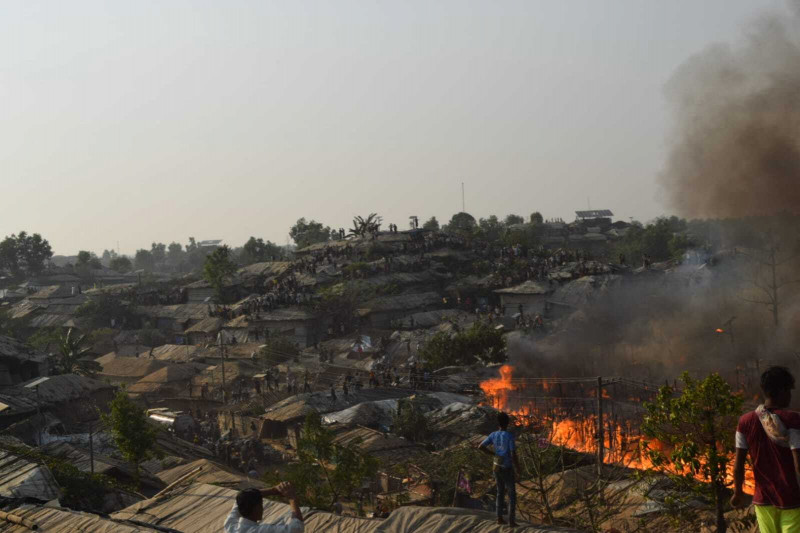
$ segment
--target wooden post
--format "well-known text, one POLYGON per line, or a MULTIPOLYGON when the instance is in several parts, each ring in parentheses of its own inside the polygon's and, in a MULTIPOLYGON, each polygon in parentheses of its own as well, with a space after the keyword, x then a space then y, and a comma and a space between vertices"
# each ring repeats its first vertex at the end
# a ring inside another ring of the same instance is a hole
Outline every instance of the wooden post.
POLYGON ((598 408, 597 433, 598 444, 597 453, 597 463, 598 477, 602 476, 602 471, 604 456, 604 432, 603 409, 603 401, 602 394, 603 388, 602 377, 597 377, 597 410, 598 408))
POLYGON ((459 482, 461 479, 461 469, 459 469, 459 470, 456 481, 454 495, 452 505, 452 507, 457 507, 459 482))

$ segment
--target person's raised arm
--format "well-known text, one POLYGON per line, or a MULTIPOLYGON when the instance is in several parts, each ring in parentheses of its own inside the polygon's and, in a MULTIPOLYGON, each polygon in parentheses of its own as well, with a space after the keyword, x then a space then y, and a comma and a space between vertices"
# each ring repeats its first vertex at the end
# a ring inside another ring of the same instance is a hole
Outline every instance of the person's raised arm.
POLYGON ((304 519, 299 505, 297 502, 296 495, 293 487, 290 483, 286 482, 282 483, 276 487, 284 497, 285 497, 289 500, 289 504, 291 508, 293 516, 297 519, 302 522, 304 519))
POLYGON ((477 449, 489 455, 494 455, 494 454, 488 447, 492 442, 490 437, 487 437, 487 438, 477 445, 477 449))
POLYGON ((272 487, 261 489, 260 492, 262 497, 277 496, 283 495, 280 489, 280 484, 272 487))
MULTIPOLYGON (((745 462, 747 454, 747 449, 737 447, 736 452, 734 468, 734 492, 730 502, 733 508, 739 508, 745 506, 743 488, 745 473, 745 462)), ((793 454, 795 458, 795 469, 797 469, 798 459, 798 453, 800 450, 795 450, 793 454)))

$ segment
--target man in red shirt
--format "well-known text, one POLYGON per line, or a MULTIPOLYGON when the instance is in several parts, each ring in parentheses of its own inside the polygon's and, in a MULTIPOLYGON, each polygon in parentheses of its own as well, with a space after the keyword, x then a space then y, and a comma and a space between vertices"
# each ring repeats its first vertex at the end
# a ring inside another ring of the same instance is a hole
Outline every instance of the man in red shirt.
POLYGON ((754 411, 743 415, 739 420, 736 435, 736 458, 734 470, 734 494, 731 500, 732 507, 742 507, 744 503, 743 487, 745 459, 749 453, 755 480, 755 491, 753 499, 757 519, 761 533, 800 533, 800 442, 800 413, 786 410, 791 401, 791 392, 795 385, 795 378, 786 367, 771 367, 761 375, 761 386, 766 401, 754 411))

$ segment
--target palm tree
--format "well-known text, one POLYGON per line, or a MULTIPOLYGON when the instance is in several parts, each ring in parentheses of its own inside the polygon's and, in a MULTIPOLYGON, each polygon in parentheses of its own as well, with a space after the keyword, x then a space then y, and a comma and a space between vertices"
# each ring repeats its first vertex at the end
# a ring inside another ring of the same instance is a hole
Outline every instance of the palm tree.
POLYGON ((101 365, 95 361, 88 359, 83 359, 91 349, 88 345, 88 337, 86 334, 78 336, 73 334, 73 328, 70 328, 67 333, 59 338, 57 343, 58 347, 58 353, 55 358, 54 366, 58 373, 67 374, 73 373, 86 376, 90 376, 101 370, 101 365))
POLYGON ((354 217, 353 222, 353 227, 349 231, 351 236, 355 237, 359 236, 362 237, 378 231, 382 223, 382 218, 375 213, 371 213, 366 218, 359 216, 354 217))

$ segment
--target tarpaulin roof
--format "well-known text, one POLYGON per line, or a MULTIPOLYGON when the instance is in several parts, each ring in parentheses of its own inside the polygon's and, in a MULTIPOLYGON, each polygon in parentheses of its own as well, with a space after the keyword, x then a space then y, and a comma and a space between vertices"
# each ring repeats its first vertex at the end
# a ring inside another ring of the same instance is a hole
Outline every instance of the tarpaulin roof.
MULTIPOLYGON (((375 529, 375 533, 406 533, 417 532, 438 533, 505 533, 509 531, 508 526, 498 525, 494 513, 457 508, 425 507, 405 506, 397 509, 375 529)), ((521 525, 512 530, 516 533, 544 533, 565 532, 579 533, 578 530, 553 527, 540 527, 528 525, 521 525)))
POLYGON ((29 461, 6 450, 0 449, 0 497, 13 498, 32 498, 43 501, 48 501, 60 497, 60 490, 50 470, 45 466, 29 461))
POLYGON ((186 477, 186 483, 207 483, 239 490, 246 488, 265 488, 265 484, 259 480, 250 478, 216 462, 204 459, 201 459, 157 473, 157 477, 168 485, 186 477))
MULTIPOLYGON (((158 530, 145 526, 118 522, 93 514, 63 509, 28 505, 24 505, 10 512, 15 515, 29 520, 37 526, 39 531, 50 533, 74 533, 78 532, 95 533, 152 533, 158 530)), ((10 533, 30 533, 30 529, 25 526, 13 524, 9 522, 0 521, 0 530, 10 533)))
POLYGON ((144 353, 141 357, 125 356, 121 356, 114 352, 107 354, 94 360, 101 365, 102 369, 98 374, 102 376, 133 378, 139 379, 152 373, 159 369, 164 367, 167 363, 150 358, 147 354, 147 349, 141 346, 144 353))

